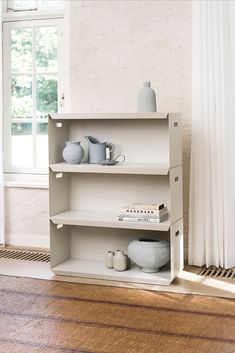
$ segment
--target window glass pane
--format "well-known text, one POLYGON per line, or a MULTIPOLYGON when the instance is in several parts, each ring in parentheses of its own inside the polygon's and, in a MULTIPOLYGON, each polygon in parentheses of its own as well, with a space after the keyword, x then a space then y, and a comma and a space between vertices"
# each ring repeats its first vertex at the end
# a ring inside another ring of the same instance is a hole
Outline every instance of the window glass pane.
POLYGON ((37 123, 37 128, 36 147, 37 167, 40 168, 47 168, 48 166, 48 135, 47 137, 48 131, 48 123, 37 123))
POLYGON ((11 128, 11 150, 12 166, 15 167, 32 167, 33 165, 33 147, 32 128, 32 124, 27 122, 25 123, 17 123, 13 122, 11 128))
POLYGON ((36 1, 34 0, 13 0, 15 1, 11 1, 10 7, 13 7, 13 9, 20 10, 25 10, 29 9, 36 8, 36 1))
POLYGON ((24 11, 22 10, 37 9, 41 10, 40 9, 44 10, 53 8, 56 9, 63 9, 64 7, 65 0, 37 0, 39 1, 33 0, 11 0, 13 1, 9 1, 8 4, 9 9, 19 10, 24 11))
POLYGON ((57 72, 58 68, 57 67, 57 27, 44 27, 40 28, 36 28, 35 30, 36 50, 36 70, 42 72, 57 72))
POLYGON ((37 85, 36 83, 37 89, 37 117, 42 118, 46 118, 48 115, 48 113, 57 112, 58 100, 57 86, 58 84, 56 75, 38 75, 37 78, 37 85))
POLYGON ((32 68, 32 29, 30 28, 22 28, 24 29, 18 28, 20 29, 15 29, 11 30, 11 68, 13 72, 31 72, 32 68))
POLYGON ((32 76, 28 76, 24 75, 26 76, 13 76, 11 82, 11 113, 13 118, 27 118, 32 117, 32 76))
POLYGON ((21 123, 15 122, 13 123, 12 124, 12 130, 11 128, 12 135, 16 136, 23 135, 31 135, 32 133, 32 123, 26 122, 21 123))
POLYGON ((38 8, 42 9, 51 8, 63 9, 64 7, 65 0, 38 0, 38 8))
POLYGON ((37 124, 37 134, 40 135, 47 135, 48 133, 48 123, 46 122, 40 123, 42 122, 38 123, 37 124))

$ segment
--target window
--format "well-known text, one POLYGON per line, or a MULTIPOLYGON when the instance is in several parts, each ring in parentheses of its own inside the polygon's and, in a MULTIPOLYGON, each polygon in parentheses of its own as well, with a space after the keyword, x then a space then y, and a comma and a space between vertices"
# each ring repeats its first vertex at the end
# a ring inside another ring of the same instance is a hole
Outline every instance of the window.
POLYGON ((64 0, 8 0, 6 4, 7 8, 7 12, 14 11, 35 11, 40 10, 57 9, 55 10, 62 9, 63 11, 64 5, 64 0))
MULTIPOLYGON (((47 131, 48 127, 47 118, 48 113, 57 112, 60 99, 57 98, 62 96, 61 86, 63 82, 62 67, 61 63, 62 57, 63 25, 63 21, 59 19, 45 20, 23 21, 4 23, 3 28, 4 60, 4 95, 5 141, 5 171, 13 173, 26 173, 43 174, 47 173, 48 159, 48 154, 47 150, 48 146, 47 131)), ((20 6, 24 3, 31 3, 35 2, 38 7, 43 1, 15 1, 14 2, 15 7, 20 6)), ((52 1, 44 1, 49 4, 52 1)))

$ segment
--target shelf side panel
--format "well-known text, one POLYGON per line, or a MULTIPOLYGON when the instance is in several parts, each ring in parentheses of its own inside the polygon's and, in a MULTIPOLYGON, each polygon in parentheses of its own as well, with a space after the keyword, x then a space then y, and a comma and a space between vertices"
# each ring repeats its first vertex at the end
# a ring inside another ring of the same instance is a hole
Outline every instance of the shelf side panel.
POLYGON ((170 171, 170 200, 171 220, 171 224, 176 222, 178 220, 183 217, 183 207, 182 186, 182 167, 180 166, 178 167, 172 168, 170 171))
POLYGON ((57 163, 59 162, 63 162, 62 152, 65 146, 65 142, 69 139, 69 129, 68 131, 69 122, 67 121, 61 121, 53 120, 49 115, 49 121, 48 123, 49 131, 48 135, 49 139, 49 164, 57 163))
POLYGON ((69 227, 65 226, 57 230, 57 226, 50 222, 50 249, 51 267, 57 266, 58 265, 70 258, 70 231, 69 227))
POLYGON ((170 113, 169 116, 169 153, 170 167, 174 167, 177 166, 182 165, 182 138, 181 133, 182 135, 181 119, 181 115, 177 113, 170 113))
POLYGON ((183 236, 183 218, 172 225, 171 225, 170 229, 170 233, 171 253, 171 278, 172 282, 173 280, 179 273, 179 272, 183 270, 184 262, 184 257, 183 236))
POLYGON ((64 173, 58 173, 52 172, 50 169, 49 174, 49 208, 50 216, 52 216, 61 212, 65 211, 70 208, 69 207, 70 202, 69 197, 69 191, 70 187, 69 184, 70 180, 70 176, 68 174, 64 173), (62 176, 60 177, 58 179, 58 176, 62 176))

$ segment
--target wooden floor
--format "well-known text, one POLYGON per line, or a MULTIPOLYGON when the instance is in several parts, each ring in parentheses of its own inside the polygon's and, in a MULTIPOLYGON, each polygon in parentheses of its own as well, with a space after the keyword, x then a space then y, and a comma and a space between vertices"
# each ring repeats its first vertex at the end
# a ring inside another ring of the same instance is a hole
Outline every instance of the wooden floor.
POLYGON ((192 295, 148 291, 104 286, 63 282, 4 276, 0 276, 0 353, 33 353, 37 352, 50 353, 69 352, 98 353, 186 353, 220 353, 235 352, 235 300, 192 295))

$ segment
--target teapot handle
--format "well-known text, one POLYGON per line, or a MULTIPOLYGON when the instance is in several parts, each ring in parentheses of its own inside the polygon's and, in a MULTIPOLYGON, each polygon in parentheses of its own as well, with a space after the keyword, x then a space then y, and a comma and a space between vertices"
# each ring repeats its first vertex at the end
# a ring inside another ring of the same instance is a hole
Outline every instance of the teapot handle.
POLYGON ((121 154, 117 155, 115 159, 113 161, 117 163, 121 163, 120 164, 124 162, 126 158, 125 159, 125 155, 121 154), (122 160, 118 160, 121 156, 122 160))
POLYGON ((106 147, 110 148, 109 149, 109 151, 110 153, 114 151, 115 145, 109 142, 106 142, 106 147))

